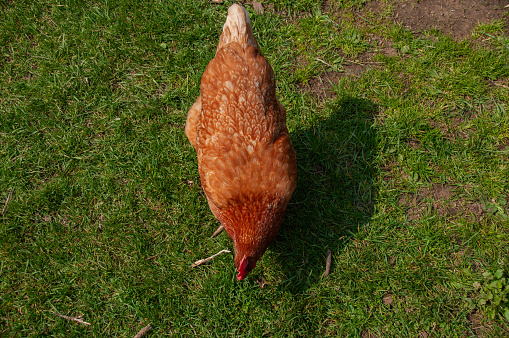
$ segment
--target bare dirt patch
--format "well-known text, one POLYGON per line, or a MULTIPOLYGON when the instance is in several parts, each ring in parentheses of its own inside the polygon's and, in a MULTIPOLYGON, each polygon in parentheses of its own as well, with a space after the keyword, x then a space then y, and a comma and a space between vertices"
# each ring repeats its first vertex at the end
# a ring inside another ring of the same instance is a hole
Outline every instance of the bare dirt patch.
POLYGON ((366 329, 362 331, 361 336, 363 338, 378 338, 379 336, 366 329))
POLYGON ((446 0, 442 1, 430 0, 422 0, 418 1, 410 0, 403 0, 396 3, 394 10, 394 19, 413 31, 420 32, 427 30, 436 29, 457 39, 462 39, 470 35, 475 26, 479 23, 485 23, 495 20, 503 20, 505 23, 505 30, 509 33, 509 18, 507 14, 509 9, 504 7, 508 4, 506 0, 486 0, 482 1, 472 0, 446 0))
POLYGON ((417 140, 413 139, 409 139, 407 142, 411 148, 415 150, 416 149, 422 148, 421 147, 421 143, 417 140))
MULTIPOLYGON (((476 130, 475 124, 471 124, 479 115, 483 111, 493 111, 494 109, 493 104, 485 104, 477 105, 472 108, 465 109, 465 107, 458 107, 453 101, 442 108, 447 112, 444 120, 429 119, 428 122, 430 126, 439 130, 444 138, 451 140, 464 140, 469 139, 476 130)), ((430 102, 430 107, 434 107, 436 103, 430 102)))
POLYGON ((348 77, 354 77, 358 76, 364 72, 368 66, 368 65, 350 62, 347 62, 341 66, 343 66, 344 71, 341 72, 337 71, 331 71, 323 73, 310 79, 308 83, 309 87, 309 91, 316 97, 321 98, 331 98, 337 95, 333 92, 333 87, 339 83, 340 79, 348 77))
POLYGON ((439 129, 442 134, 444 138, 451 140, 465 139, 469 139, 471 134, 474 131, 470 128, 466 129, 461 126, 468 121, 468 117, 457 116, 452 118, 447 122, 441 122, 430 120, 429 123, 432 127, 439 129))
MULTIPOLYGON (((389 43, 375 36, 371 36, 368 42, 371 43, 376 40, 378 47, 376 51, 368 51, 353 57, 348 58, 343 56, 345 61, 342 65, 342 71, 329 71, 321 74, 310 79, 308 83, 310 92, 315 96, 319 98, 329 98, 334 97, 333 87, 338 84, 341 78, 358 77, 367 70, 380 65, 381 62, 374 61, 377 51, 388 56, 393 56, 397 55, 396 49, 389 43)), ((342 53, 338 51, 338 55, 342 56, 342 53)))
POLYGON ((456 195, 455 187, 448 185, 434 184, 430 187, 426 187, 414 194, 403 194, 399 200, 399 205, 406 210, 407 220, 413 220, 420 219, 426 215, 430 211, 442 217, 465 217, 471 221, 479 220, 485 213, 481 203, 474 202, 466 200, 456 195))
POLYGON ((469 320, 471 324, 471 328, 474 332, 477 337, 483 337, 490 336, 491 333, 493 328, 492 327, 491 323, 487 322, 479 312, 474 312, 468 316, 468 320, 469 320))
MULTIPOLYGON (((439 30, 457 39, 461 39, 471 36, 473 29, 480 23, 486 23, 496 20, 502 20, 505 24, 505 31, 509 34, 509 10, 507 0, 447 0, 443 1, 429 0, 399 0, 394 3, 392 20, 400 22, 407 28, 417 33, 433 29, 439 30)), ((326 72, 309 80, 306 89, 318 98, 330 98, 335 96, 332 88, 339 83, 340 79, 359 76, 370 68, 379 66, 374 57, 379 53, 391 57, 399 55, 392 43, 372 34, 367 39, 372 48, 368 51, 359 55, 351 60, 346 59, 343 65, 343 71, 332 71, 326 72)), ((354 13, 353 20, 361 25, 366 23, 367 12, 376 13, 386 9, 387 5, 377 1, 368 2, 361 8, 339 9, 332 5, 330 1, 325 1, 322 7, 323 12, 330 13, 336 22, 348 16, 347 13, 354 13)), ((448 135, 452 137, 451 128, 445 128, 448 135)), ((505 83, 496 83, 493 85, 506 86, 505 83)), ((468 137, 463 133, 462 138, 468 137)))
POLYGON ((342 76, 342 72, 336 72, 332 71, 330 72, 326 72, 318 76, 316 76, 309 80, 309 91, 312 95, 321 99, 324 98, 330 98, 335 96, 335 95, 332 89, 335 84, 336 86, 342 76))

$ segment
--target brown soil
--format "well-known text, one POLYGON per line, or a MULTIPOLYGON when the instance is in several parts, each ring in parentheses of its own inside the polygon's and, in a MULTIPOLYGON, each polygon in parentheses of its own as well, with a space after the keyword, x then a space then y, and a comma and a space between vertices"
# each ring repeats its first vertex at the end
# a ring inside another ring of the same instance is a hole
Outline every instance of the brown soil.
POLYGON ((436 29, 441 31, 446 34, 458 39, 464 38, 470 35, 475 26, 479 23, 485 23, 496 19, 505 21, 506 31, 509 31, 509 18, 507 14, 509 9, 504 7, 508 4, 506 0, 486 0, 482 1, 474 0, 446 0, 442 1, 430 0, 401 0, 394 6, 395 20, 400 22, 406 27, 416 32, 421 32, 425 30, 436 29))
POLYGON ((445 123, 439 122, 432 120, 428 121, 431 126, 440 130, 444 138, 451 140, 464 139, 469 139, 472 132, 472 127, 466 129, 461 126, 466 123, 467 123, 470 116, 456 116, 451 118, 445 123))
MULTIPOLYGON (((337 85, 342 78, 349 77, 356 77, 363 73, 370 68, 376 67, 379 63, 374 61, 375 52, 365 52, 354 58, 345 58, 345 61, 342 65, 344 71, 332 71, 326 72, 309 80, 309 91, 315 96, 319 98, 330 98, 336 96, 332 90, 334 85, 337 85)), ((369 39, 369 43, 376 40, 378 44, 380 52, 391 57, 397 55, 397 51, 391 46, 393 45, 383 41, 374 36, 369 39)), ((342 54, 340 51, 338 55, 342 54)))
POLYGON ((478 220, 483 216, 484 212, 482 204, 465 200, 456 195, 454 186, 438 184, 434 184, 430 187, 427 187, 414 194, 403 194, 399 200, 399 205, 406 209, 407 220, 413 220, 422 218, 430 210, 439 216, 454 217, 458 217, 462 216, 472 221, 478 220))
POLYGON ((337 84, 343 73, 337 72, 327 72, 323 73, 319 76, 316 76, 309 80, 309 88, 305 88, 306 91, 308 91, 316 97, 321 98, 319 99, 326 98, 330 98, 336 96, 332 90, 333 86, 337 84))
POLYGON ((374 333, 373 333, 366 329, 362 331, 361 336, 363 338, 378 338, 379 336, 374 333))
MULTIPOLYGON (((400 22, 405 27, 417 33, 433 29, 439 30, 457 39, 462 39, 470 36, 475 26, 479 23, 486 23, 495 20, 501 20, 505 22, 505 29, 509 34, 509 8, 505 7, 508 0, 446 0, 442 1, 430 0, 397 0, 394 4, 392 21, 400 22)), ((330 98, 336 95, 332 91, 333 86, 337 84, 341 78, 358 76, 368 69, 378 65, 374 60, 375 53, 381 53, 387 56, 398 56, 397 51, 391 43, 377 36, 373 35, 368 38, 368 43, 378 47, 374 50, 358 55, 355 59, 347 61, 343 64, 344 72, 330 71, 313 78, 309 81, 307 90, 317 97, 322 98, 330 98)), ((378 1, 370 1, 361 9, 348 9, 357 13, 364 18, 366 11, 377 13, 381 11, 385 5, 378 1)), ((330 1, 325 1, 322 10, 331 14, 338 21, 345 13, 332 6, 330 1)), ((497 83, 493 85, 505 86, 505 83, 497 83)), ((364 22, 360 18, 355 17, 356 21, 364 22)))
POLYGON ((479 312, 474 312, 468 316, 468 318, 471 324, 471 327, 477 337, 483 337, 490 336, 490 334, 492 330, 492 328, 489 322, 487 322, 479 312))

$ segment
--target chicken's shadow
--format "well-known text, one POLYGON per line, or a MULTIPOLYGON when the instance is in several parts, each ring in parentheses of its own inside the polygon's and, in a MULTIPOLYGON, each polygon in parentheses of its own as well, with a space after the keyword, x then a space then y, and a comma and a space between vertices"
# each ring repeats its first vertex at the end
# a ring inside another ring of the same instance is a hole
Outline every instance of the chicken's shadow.
MULTIPOLYGON (((378 171, 375 164, 376 144, 376 130, 374 126, 374 117, 378 111, 378 106, 365 99, 352 97, 343 97, 332 103, 329 117, 310 128, 293 131, 291 136, 297 155, 299 177, 296 191, 290 203, 282 228, 270 249, 278 258, 286 275, 286 281, 279 286, 293 293, 301 293, 321 279, 326 267, 326 250, 331 250, 333 257, 339 255, 358 230, 368 224, 374 212, 374 204, 377 193, 374 181, 378 171)), ((333 259, 331 274, 337 269, 333 259)))

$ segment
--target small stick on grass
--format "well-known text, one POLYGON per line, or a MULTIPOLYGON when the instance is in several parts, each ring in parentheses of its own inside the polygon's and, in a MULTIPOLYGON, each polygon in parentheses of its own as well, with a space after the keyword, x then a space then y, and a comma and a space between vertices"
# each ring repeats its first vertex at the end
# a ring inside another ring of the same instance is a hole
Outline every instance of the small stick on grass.
POLYGON ((331 260, 332 254, 331 250, 328 250, 327 252, 326 265, 326 269, 324 274, 323 277, 327 277, 329 275, 331 266, 331 260))
POLYGON ((319 58, 314 58, 318 61, 321 62, 326 65, 332 68, 337 68, 335 67, 323 60, 319 58))
POLYGON ((134 338, 140 338, 142 337, 152 329, 151 325, 149 324, 143 328, 136 334, 134 338))
POLYGON ((498 86, 500 86, 504 88, 509 89, 509 87, 503 84, 495 82, 491 82, 498 86))
POLYGON ((12 189, 10 190, 8 195, 4 206, 2 210, 2 213, 0 214, 4 215, 10 202, 12 195, 13 191, 12 189))
POLYGON ((191 268, 193 268, 200 265, 205 263, 211 260, 217 256, 223 253, 230 253, 231 251, 225 249, 207 258, 196 261, 192 266, 191 264, 191 268))
POLYGON ((432 336, 434 332, 437 325, 436 322, 433 322, 433 326, 431 331, 429 335, 430 336, 432 336))
POLYGON ((62 315, 58 313, 50 311, 53 314, 57 316, 67 320, 72 321, 83 324, 88 326, 91 325, 91 324, 82 320, 82 318, 83 316, 74 317, 70 317, 68 316, 62 315))
POLYGON ((326 65, 332 68, 337 72, 342 72, 346 71, 344 69, 340 69, 336 66, 330 64, 323 60, 319 58, 314 58, 318 61, 321 62, 326 65))
POLYGON ((359 65, 364 66, 366 66, 366 64, 384 64, 384 62, 372 61, 363 61, 362 63, 360 62, 355 61, 351 60, 346 60, 344 61, 359 65))
POLYGON ((220 234, 224 229, 224 228, 222 225, 217 228, 219 229, 215 229, 217 230, 212 234, 211 238, 213 238, 220 234))

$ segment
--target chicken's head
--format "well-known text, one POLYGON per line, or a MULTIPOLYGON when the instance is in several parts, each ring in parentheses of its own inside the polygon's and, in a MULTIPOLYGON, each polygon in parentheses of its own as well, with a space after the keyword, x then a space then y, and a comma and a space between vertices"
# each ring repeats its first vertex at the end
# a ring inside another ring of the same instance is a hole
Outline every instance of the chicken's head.
POLYGON ((238 265, 236 263, 238 273, 237 278, 239 281, 245 278, 249 273, 251 271, 256 267, 256 263, 257 259, 253 257, 244 256, 238 265))
POLYGON ((253 200, 249 203, 237 205, 230 209, 224 210, 220 213, 220 219, 227 233, 234 243, 235 255, 235 265, 238 272, 237 279, 242 280, 255 268, 258 261, 263 255, 272 241, 274 240, 280 228, 286 208, 287 204, 286 200, 276 198, 272 199, 266 197, 253 200))
POLYGON ((242 280, 255 268, 258 261, 264 254, 270 243, 274 239, 275 235, 263 233, 252 234, 254 233, 248 230, 253 230, 255 229, 246 227, 240 230, 247 230, 253 235, 244 237, 239 235, 237 228, 237 235, 230 236, 234 242, 235 254, 234 262, 238 272, 237 279, 242 280))

